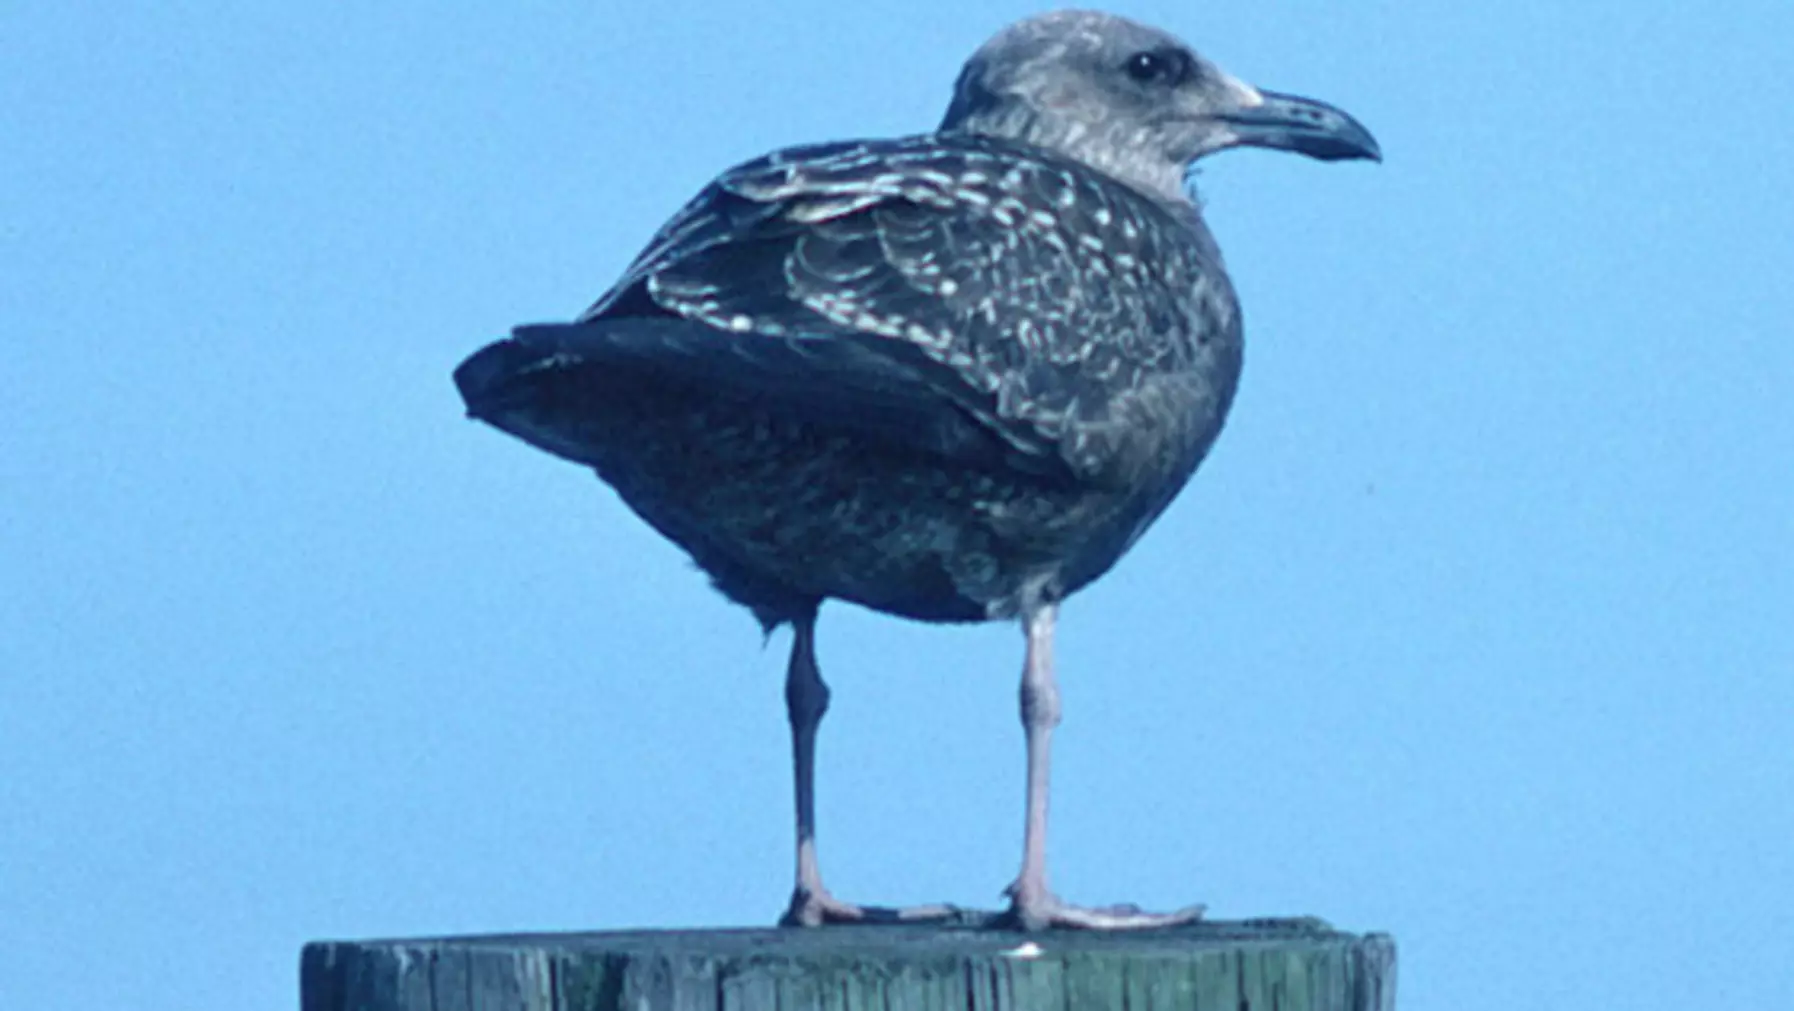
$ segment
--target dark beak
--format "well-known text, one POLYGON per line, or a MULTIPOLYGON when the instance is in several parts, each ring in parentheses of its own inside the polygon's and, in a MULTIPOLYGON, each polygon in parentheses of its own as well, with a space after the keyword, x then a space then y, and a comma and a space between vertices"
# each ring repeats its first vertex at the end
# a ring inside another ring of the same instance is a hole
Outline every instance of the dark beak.
POLYGON ((1218 118, 1231 126, 1236 144, 1294 151, 1321 160, 1367 159, 1381 161, 1380 147, 1366 128, 1350 115, 1331 105, 1312 99, 1261 90, 1262 103, 1224 114, 1218 118))

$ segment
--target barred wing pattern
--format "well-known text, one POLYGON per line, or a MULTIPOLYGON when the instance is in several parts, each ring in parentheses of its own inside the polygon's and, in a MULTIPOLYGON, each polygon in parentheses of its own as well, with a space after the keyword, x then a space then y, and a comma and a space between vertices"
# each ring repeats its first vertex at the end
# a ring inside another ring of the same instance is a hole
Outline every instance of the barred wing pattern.
POLYGON ((1217 432, 1239 370, 1238 308, 1211 238, 1195 213, 1180 214, 1074 162, 991 138, 934 136, 875 142, 849 142, 787 149, 725 173, 675 216, 579 324, 604 331, 631 319, 632 341, 662 344, 687 370, 714 356, 716 382, 763 384, 762 392, 801 412, 870 412, 893 436, 967 463, 989 464, 995 451, 1015 468, 1071 482, 1121 487, 1168 468, 1188 472, 1217 432), (639 324, 656 317, 692 320, 703 327, 658 327, 645 339, 639 324))

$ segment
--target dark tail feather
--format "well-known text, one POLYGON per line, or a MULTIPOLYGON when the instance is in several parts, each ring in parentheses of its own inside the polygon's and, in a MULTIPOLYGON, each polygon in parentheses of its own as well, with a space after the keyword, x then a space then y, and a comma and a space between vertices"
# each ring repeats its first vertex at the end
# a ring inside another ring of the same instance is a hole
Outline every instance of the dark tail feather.
POLYGON ((682 321, 640 320, 625 325, 588 323, 527 325, 516 328, 511 338, 491 343, 466 359, 454 372, 454 379, 471 417, 494 422, 506 412, 543 406, 545 400, 567 393, 570 383, 585 388, 608 377, 628 383, 626 376, 642 377, 660 372, 663 378, 675 376, 694 362, 694 331, 703 329, 682 321))
POLYGON ((597 466, 608 439, 602 406, 629 382, 626 377, 613 374, 612 363, 570 350, 549 336, 558 328, 520 328, 512 338, 495 341, 471 355, 456 368, 452 376, 470 416, 550 452, 582 464, 597 466))
POLYGON ((1021 446, 1007 442, 907 364, 893 360, 881 347, 839 337, 783 338, 726 332, 681 319, 630 318, 527 326, 471 355, 453 374, 470 415, 556 454, 591 464, 596 460, 592 440, 606 438, 604 420, 615 398, 634 401, 645 395, 656 397, 655 410, 677 410, 681 401, 711 405, 723 403, 773 410, 811 425, 854 433, 887 446, 926 453, 973 465, 1005 462, 1055 478, 1066 474, 1052 444, 1021 446))
POLYGON ((489 344, 464 360, 454 371, 453 377, 470 417, 487 421, 507 410, 525 406, 529 400, 528 374, 542 366, 543 356, 509 338, 489 344))

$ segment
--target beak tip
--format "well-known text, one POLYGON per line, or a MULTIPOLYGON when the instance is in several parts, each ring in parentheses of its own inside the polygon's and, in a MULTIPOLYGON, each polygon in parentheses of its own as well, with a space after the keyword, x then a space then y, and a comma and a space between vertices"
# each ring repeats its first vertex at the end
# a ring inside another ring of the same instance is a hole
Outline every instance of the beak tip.
POLYGON ((1384 161, 1380 145, 1363 125, 1344 111, 1323 102, 1282 93, 1259 91, 1263 103, 1230 117, 1238 133, 1238 143, 1295 151, 1323 161, 1356 160, 1384 161))

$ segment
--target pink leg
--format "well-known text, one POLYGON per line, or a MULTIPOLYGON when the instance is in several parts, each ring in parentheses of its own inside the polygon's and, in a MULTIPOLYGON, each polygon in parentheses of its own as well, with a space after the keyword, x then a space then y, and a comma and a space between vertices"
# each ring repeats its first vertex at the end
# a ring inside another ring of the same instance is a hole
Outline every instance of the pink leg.
POLYGON ((796 883, 789 908, 780 921, 783 926, 817 926, 827 923, 919 921, 949 918, 954 911, 945 905, 895 909, 859 906, 836 899, 823 884, 816 853, 814 804, 814 774, 816 735, 831 694, 821 677, 814 655, 814 613, 793 623, 794 639, 788 670, 786 698, 792 732, 797 828, 796 883))
POLYGON ((1164 927, 1193 922, 1201 917, 1203 906, 1194 906, 1164 914, 1142 912, 1131 906, 1096 909, 1067 905, 1051 892, 1047 884, 1046 859, 1051 736, 1062 715, 1052 656, 1052 635, 1058 606, 1049 603, 1023 617, 1027 646, 1020 696, 1027 757, 1026 813, 1023 862, 1019 876, 1007 891, 1012 901, 1010 916, 1026 931, 1058 926, 1110 930, 1164 927))

